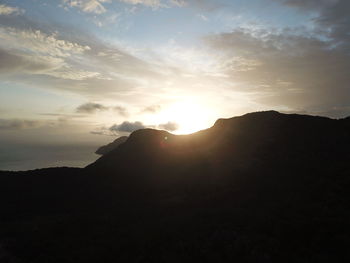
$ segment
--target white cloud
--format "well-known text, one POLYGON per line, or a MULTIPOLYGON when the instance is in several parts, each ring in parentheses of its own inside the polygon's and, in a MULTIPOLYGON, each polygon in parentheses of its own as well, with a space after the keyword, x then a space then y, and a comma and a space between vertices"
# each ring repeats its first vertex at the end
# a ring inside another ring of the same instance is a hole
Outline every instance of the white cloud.
POLYGON ((162 5, 160 0, 118 0, 120 1, 128 4, 137 5, 139 4, 152 7, 160 7, 162 5))
POLYGON ((68 67, 63 67, 63 68, 50 72, 47 73, 47 75, 52 76, 58 78, 69 80, 84 80, 92 78, 103 78, 99 72, 95 72, 77 69, 72 68, 68 67))
POLYGON ((44 33, 39 30, 21 30, 9 27, 0 27, 0 46, 6 47, 10 47, 13 49, 18 49, 29 52, 43 55, 47 55, 55 57, 68 57, 74 54, 81 54, 90 49, 90 47, 86 46, 79 45, 79 44, 60 39, 54 34, 49 35, 44 33))
POLYGON ((16 7, 13 7, 2 4, 0 4, 0 15, 12 15, 12 14, 16 15, 24 13, 24 10, 16 7))
MULTIPOLYGON (((73 8, 77 8, 86 13, 101 14, 106 13, 108 10, 105 4, 114 2, 112 0, 62 0, 63 6, 73 8)), ((156 8, 173 6, 182 7, 186 6, 188 3, 183 0, 113 0, 116 2, 120 2, 134 6, 138 5, 142 5, 147 7, 156 8)))
POLYGON ((0 27, 0 73, 20 73, 43 74, 58 78, 74 80, 83 80, 89 78, 103 78, 100 73, 83 69, 76 68, 69 64, 68 59, 81 56, 86 51, 90 50, 90 47, 81 45, 76 43, 61 39, 55 34, 48 35, 38 30, 21 30, 9 27, 0 27))
POLYGON ((63 3, 69 6, 70 7, 75 7, 80 9, 85 12, 90 13, 92 13, 101 14, 106 12, 106 10, 102 3, 109 2, 111 1, 107 0, 63 0, 63 3))

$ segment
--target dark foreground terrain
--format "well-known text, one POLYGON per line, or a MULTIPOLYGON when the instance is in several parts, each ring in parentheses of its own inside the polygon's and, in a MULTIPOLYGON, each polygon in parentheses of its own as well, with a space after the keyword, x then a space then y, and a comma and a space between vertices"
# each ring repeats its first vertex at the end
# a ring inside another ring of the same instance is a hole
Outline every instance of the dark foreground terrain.
POLYGON ((140 130, 135 132, 123 143, 111 150, 94 163, 83 169, 65 168, 54 168, 23 172, 0 172, 0 262, 60 262, 248 262, 350 262, 350 118, 338 120, 300 115, 287 115, 272 111, 248 114, 237 118, 218 120, 212 128, 191 135, 175 136, 164 131, 150 130, 140 130))

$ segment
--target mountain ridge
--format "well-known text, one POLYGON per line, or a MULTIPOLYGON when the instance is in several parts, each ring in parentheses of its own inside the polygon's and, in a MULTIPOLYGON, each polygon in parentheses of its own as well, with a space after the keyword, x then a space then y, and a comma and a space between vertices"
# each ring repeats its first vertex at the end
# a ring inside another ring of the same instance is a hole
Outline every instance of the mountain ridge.
POLYGON ((350 258, 348 246, 350 239, 350 195, 348 190, 350 186, 350 127, 347 119, 336 120, 322 117, 281 113, 271 111, 248 114, 227 119, 220 119, 210 128, 188 135, 176 135, 160 130, 146 129, 133 132, 127 140, 84 169, 64 168, 43 169, 25 172, 0 173, 0 203, 3 212, 0 216, 0 244, 8 261, 26 263, 66 262, 73 258, 75 262, 195 262, 282 262, 347 262, 350 258))

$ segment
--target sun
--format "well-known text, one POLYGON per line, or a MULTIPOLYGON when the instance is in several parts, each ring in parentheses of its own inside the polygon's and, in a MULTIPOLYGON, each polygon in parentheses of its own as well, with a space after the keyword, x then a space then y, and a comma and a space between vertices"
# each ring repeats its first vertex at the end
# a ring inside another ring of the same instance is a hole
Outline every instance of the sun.
POLYGON ((199 102, 193 99, 186 99, 174 103, 169 105, 168 107, 164 109, 158 114, 157 118, 159 122, 173 122, 178 125, 178 129, 173 133, 178 134, 187 134, 196 132, 203 129, 208 128, 211 124, 211 112, 199 102))

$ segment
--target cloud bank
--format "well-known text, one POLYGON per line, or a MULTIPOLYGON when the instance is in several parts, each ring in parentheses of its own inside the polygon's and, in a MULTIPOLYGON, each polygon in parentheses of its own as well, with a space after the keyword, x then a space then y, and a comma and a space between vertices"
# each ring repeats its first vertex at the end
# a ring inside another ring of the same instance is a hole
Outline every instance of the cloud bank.
POLYGON ((272 108, 279 105, 296 111, 300 109, 315 114, 323 114, 335 117, 349 114, 348 110, 350 105, 350 76, 348 72, 350 65, 350 18, 345 10, 350 10, 350 2, 341 0, 308 1, 290 0, 280 1, 285 6, 308 12, 313 12, 317 14, 313 19, 314 25, 314 30, 300 28, 286 28, 282 30, 255 29, 245 28, 236 29, 231 32, 210 35, 205 38, 205 42, 219 54, 221 71, 231 80, 238 83, 239 90, 248 94, 258 102, 272 108))

